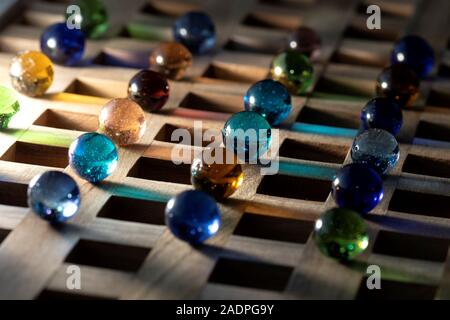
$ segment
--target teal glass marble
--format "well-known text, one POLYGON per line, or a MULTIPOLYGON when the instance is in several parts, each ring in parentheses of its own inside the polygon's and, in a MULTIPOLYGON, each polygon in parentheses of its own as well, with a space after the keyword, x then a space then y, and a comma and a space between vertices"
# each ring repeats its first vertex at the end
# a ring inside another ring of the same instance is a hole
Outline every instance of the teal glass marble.
POLYGON ((228 150, 233 150, 238 158, 248 163, 257 163, 259 158, 267 152, 271 145, 272 137, 271 126, 264 117, 257 113, 252 111, 242 111, 231 116, 226 122, 222 131, 223 142, 228 150))
POLYGON ((354 140, 351 151, 351 157, 354 163, 365 163, 372 167, 378 174, 383 175, 388 173, 398 162, 400 154, 399 146, 394 136, 388 132, 382 129, 370 129, 363 132, 357 136, 354 140))
POLYGON ((327 256, 340 260, 349 260, 362 253, 368 247, 369 241, 366 224, 362 218, 353 210, 340 208, 334 208, 324 212, 315 223, 314 238, 316 244, 322 253, 327 256))
POLYGON ((66 221, 75 216, 79 209, 80 203, 80 191, 74 179, 65 173, 58 171, 48 171, 34 177, 29 184, 27 193, 28 197, 28 205, 38 216, 53 223, 61 223, 66 221))
POLYGON ((245 110, 256 112, 264 117, 268 121, 270 125, 278 125, 287 118, 292 108, 291 101, 291 97, 288 91, 280 82, 269 79, 264 79, 266 80, 259 81, 252 85, 248 90, 243 99, 244 101, 245 110))
POLYGON ((116 146, 112 140, 105 135, 93 132, 94 133, 85 133, 72 142, 69 149, 69 162, 71 166, 79 176, 93 183, 96 183, 108 177, 116 168, 118 161, 118 152, 116 146))

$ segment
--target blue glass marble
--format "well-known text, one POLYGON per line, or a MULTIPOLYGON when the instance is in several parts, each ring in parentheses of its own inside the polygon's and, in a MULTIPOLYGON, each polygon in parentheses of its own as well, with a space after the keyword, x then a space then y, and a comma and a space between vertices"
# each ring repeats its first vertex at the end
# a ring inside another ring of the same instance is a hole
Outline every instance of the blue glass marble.
POLYGON ((99 182, 109 176, 116 168, 118 160, 118 154, 117 149, 113 141, 105 135, 93 132, 94 133, 85 133, 72 142, 69 149, 69 162, 72 168, 83 178, 93 183, 99 182))
POLYGON ((209 16, 202 12, 189 12, 177 19, 173 26, 173 34, 174 40, 184 45, 194 54, 205 54, 214 48, 216 42, 215 27, 213 22, 209 16))
POLYGON ((80 204, 80 191, 74 179, 65 173, 57 171, 48 171, 34 177, 29 184, 28 189, 28 205, 38 216, 53 223, 62 223, 73 217, 78 211, 80 204))
POLYGON ((361 121, 362 128, 365 130, 372 128, 384 129, 390 133, 395 136, 400 130, 403 122, 403 118, 402 111, 399 105, 393 100, 389 98, 383 97, 378 97, 369 101, 362 110, 360 117, 361 121))
POLYGON ((291 101, 291 97, 288 91, 280 82, 269 79, 258 81, 250 87, 244 97, 244 102, 245 110, 256 112, 264 117, 268 121, 270 125, 278 125, 287 118, 292 108, 291 101))
POLYGON ((434 63, 434 54, 433 50, 426 40, 418 36, 412 35, 404 37, 394 44, 394 48, 391 54, 391 64, 405 64, 416 73, 418 77, 423 78, 427 76, 432 70, 434 63))
POLYGON ((168 201, 165 211, 165 220, 166 224, 174 235, 178 238, 194 245, 200 244, 217 233, 221 224, 221 218, 219 209, 214 199, 210 196, 202 191, 194 190, 190 190, 182 192, 168 201))
POLYGON ((85 47, 85 37, 84 33, 77 29, 68 29, 65 23, 55 23, 57 24, 50 25, 43 33, 40 41, 41 51, 45 54, 55 63, 68 66, 76 64, 82 58, 85 47))
POLYGON ((383 175, 389 172, 397 164, 400 154, 399 146, 394 136, 388 132, 382 129, 370 129, 363 132, 357 136, 354 140, 351 151, 351 157, 354 163, 365 163, 371 166, 378 174, 383 175))
POLYGON ((382 199, 384 194, 382 178, 368 165, 363 163, 353 163, 343 166, 338 172, 332 183, 332 195, 337 205, 342 208, 351 209, 361 214, 365 214, 374 208, 382 199))
POLYGON ((270 125, 264 117, 257 113, 252 111, 243 111, 234 114, 227 120, 222 131, 223 142, 228 150, 233 150, 239 159, 251 163, 257 163, 260 156, 264 155, 270 147, 272 138, 271 127, 270 125))

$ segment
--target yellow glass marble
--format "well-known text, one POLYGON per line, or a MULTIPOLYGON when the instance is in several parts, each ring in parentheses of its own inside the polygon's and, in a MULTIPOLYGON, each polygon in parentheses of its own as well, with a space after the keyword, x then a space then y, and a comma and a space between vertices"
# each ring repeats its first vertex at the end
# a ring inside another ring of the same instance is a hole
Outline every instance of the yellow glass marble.
POLYGON ((42 96, 52 84, 54 75, 53 65, 50 59, 43 53, 36 51, 27 51, 20 53, 12 59, 10 66, 9 73, 13 87, 19 92, 28 96, 42 96))
POLYGON ((225 148, 219 148, 217 149, 208 149, 204 151, 197 157, 194 160, 191 167, 191 182, 195 189, 203 191, 209 194, 218 200, 222 200, 232 195, 242 184, 244 176, 241 164, 238 163, 235 155, 231 153, 227 152, 225 148), (221 157, 215 157, 216 153, 221 153, 221 157), (217 161, 211 161, 215 159, 217 161))
POLYGON ((179 80, 183 77, 187 70, 192 64, 193 57, 189 50, 183 45, 179 43, 175 42, 163 42, 153 49, 149 59, 150 68, 153 70, 164 74, 167 78, 175 80, 179 80))
POLYGON ((107 104, 105 104, 101 110, 99 118, 99 131, 109 137, 117 144, 123 146, 135 143, 142 137, 145 131, 146 125, 145 115, 143 110, 138 104, 131 100, 126 98, 118 98, 110 100, 107 104))

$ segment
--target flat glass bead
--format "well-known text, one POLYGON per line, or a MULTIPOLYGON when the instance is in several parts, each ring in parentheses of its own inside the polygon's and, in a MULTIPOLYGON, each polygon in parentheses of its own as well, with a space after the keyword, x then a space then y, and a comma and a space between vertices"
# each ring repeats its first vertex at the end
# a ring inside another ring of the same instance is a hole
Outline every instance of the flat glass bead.
POLYGON ((209 194, 219 201, 229 197, 242 185, 244 175, 241 164, 238 163, 235 154, 228 152, 223 148, 217 148, 215 149, 207 149, 194 159, 191 168, 191 182, 195 189, 203 191, 209 194), (222 153, 218 159, 214 159, 216 154, 222 153))
POLYGON ((308 27, 302 26, 297 29, 290 34, 288 38, 288 48, 297 51, 304 54, 312 60, 316 60, 320 53, 321 44, 321 40, 318 34, 312 29, 308 27))
POLYGON ((244 97, 245 110, 256 112, 262 116, 272 125, 278 125, 287 118, 292 108, 291 101, 291 96, 287 90, 280 82, 268 79, 254 83, 248 90, 244 97))
POLYGON ((210 51, 214 48, 216 42, 215 27, 213 22, 209 16, 202 12, 189 12, 176 20, 173 26, 173 36, 175 41, 179 42, 185 46, 194 54, 204 54, 210 51))
POLYGON ((0 86, 0 129, 4 129, 7 128, 12 117, 20 110, 20 106, 19 102, 17 98, 12 90, 6 87, 0 86))
POLYGON ((324 255, 341 260, 349 260, 362 253, 368 247, 369 241, 366 224, 362 218, 353 210, 340 208, 334 208, 324 212, 315 223, 314 238, 316 245, 324 255))
POLYGON ((62 223, 73 217, 78 212, 80 205, 80 191, 74 179, 65 173, 58 171, 48 171, 34 177, 29 184, 28 189, 28 205, 38 216, 53 223, 62 223))
POLYGON ((9 70, 9 73, 12 85, 17 91, 28 96, 42 96, 52 84, 54 76, 54 71, 52 61, 44 54, 37 51, 25 51, 17 55, 12 59, 9 70))
MULTIPOLYGON (((76 21, 81 21, 81 29, 88 37, 92 39, 96 39, 100 38, 105 34, 109 27, 107 10, 102 0, 76 0, 71 4, 76 5, 80 8, 80 15, 75 16, 76 21)), ((66 19, 70 19, 71 14, 66 14, 66 19)))
POLYGON ((84 179, 93 183, 96 183, 108 177, 116 169, 118 161, 118 154, 117 149, 113 141, 105 135, 93 132, 94 133, 85 133, 72 142, 69 149, 69 161, 70 165, 75 172, 84 179))
POLYGON ((227 121, 222 131, 223 141, 228 150, 234 150, 234 151, 238 158, 246 162, 253 162, 258 160, 260 156, 264 155, 270 147, 271 141, 271 127, 264 117, 253 111, 244 111, 233 114, 227 121))
POLYGON ((377 94, 394 100, 402 107, 410 107, 418 97, 419 91, 419 80, 413 71, 411 71, 406 65, 398 64, 386 68, 381 72, 377 79, 376 90, 377 94))
POLYGON ((313 79, 313 67, 307 56, 297 51, 292 50, 288 50, 277 55, 272 61, 270 68, 270 75, 272 79, 280 82, 288 89, 290 93, 297 95, 304 94, 312 83, 313 79))
POLYGON ((68 29, 65 23, 55 23, 57 24, 50 25, 43 33, 40 40, 41 51, 51 59, 55 63, 69 66, 75 64, 81 60, 85 49, 85 36, 83 32, 77 29, 68 29))
POLYGON ((153 49, 149 59, 150 68, 155 71, 159 72, 165 75, 168 79, 179 80, 185 75, 186 71, 192 64, 193 57, 189 50, 183 45, 179 43, 175 42, 165 42, 160 44, 153 49))
POLYGON ((137 142, 141 138, 145 131, 146 125, 145 115, 143 110, 138 104, 127 98, 117 98, 109 101, 101 110, 99 118, 99 131, 106 135, 119 145, 123 146, 133 144, 137 142))
POLYGON ((383 187, 383 183, 381 177, 369 165, 362 163, 354 163, 343 166, 338 172, 332 183, 332 195, 338 207, 351 209, 361 214, 365 214, 375 208, 382 199, 384 194, 383 187))
POLYGON ((403 122, 403 118, 402 111, 398 104, 394 100, 384 97, 378 97, 369 101, 362 110, 361 115, 361 123, 364 130, 374 128, 383 129, 389 132, 395 136, 400 130, 403 122))
POLYGON ((193 245, 197 245, 202 243, 217 233, 221 224, 221 218, 219 209, 214 199, 204 192, 196 190, 189 190, 183 192, 172 198, 168 202, 165 211, 165 221, 167 226, 176 237, 193 245))
POLYGON ((383 175, 389 172, 397 164, 400 154, 400 150, 397 142, 394 136, 385 130, 379 129, 370 129, 363 132, 357 136, 354 140, 351 151, 351 157, 354 163, 365 163, 371 166, 378 174, 383 175))
POLYGON ((409 35, 402 38, 395 43, 391 56, 391 64, 405 64, 416 73, 419 78, 425 78, 432 70, 434 63, 434 54, 433 50, 426 40, 416 35, 409 35))
POLYGON ((140 70, 130 81, 128 87, 128 98, 129 98, 137 103, 147 112, 154 112, 160 110, 166 103, 169 97, 169 85, 163 74, 150 70, 140 70))

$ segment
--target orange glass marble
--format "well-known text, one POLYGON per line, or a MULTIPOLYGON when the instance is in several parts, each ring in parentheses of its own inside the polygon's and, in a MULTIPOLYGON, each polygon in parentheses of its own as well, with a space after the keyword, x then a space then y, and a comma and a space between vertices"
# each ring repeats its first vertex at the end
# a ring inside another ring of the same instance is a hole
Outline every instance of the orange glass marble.
POLYGON ((112 139, 117 144, 123 146, 135 143, 141 138, 145 131, 146 125, 145 115, 143 110, 138 104, 127 98, 117 98, 111 100, 106 104, 105 104, 101 110, 99 118, 99 131, 112 139))
POLYGON ((225 148, 219 148, 217 149, 207 149, 194 159, 191 168, 191 182, 195 189, 203 191, 211 195, 217 200, 222 200, 232 195, 242 184, 244 176, 241 164, 238 163, 235 155, 231 153, 227 152, 225 148), (221 155, 220 157, 216 157, 216 154, 221 155))
POLYGON ((53 65, 50 59, 43 53, 36 51, 26 51, 21 53, 20 53, 12 59, 9 70, 10 77, 12 85, 17 91, 25 95, 33 97, 38 96, 42 96, 52 84, 54 75, 53 65))
POLYGON ((175 42, 163 42, 158 45, 152 52, 149 59, 150 67, 153 70, 164 74, 167 78, 175 80, 179 80, 185 75, 186 71, 192 64, 193 57, 189 50, 183 45, 179 43, 175 42))

